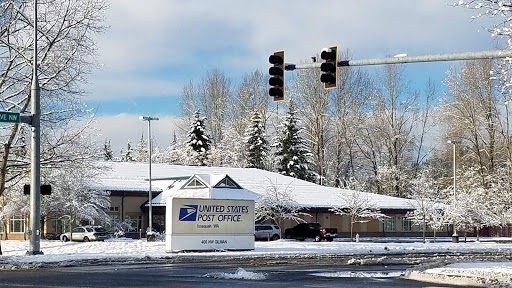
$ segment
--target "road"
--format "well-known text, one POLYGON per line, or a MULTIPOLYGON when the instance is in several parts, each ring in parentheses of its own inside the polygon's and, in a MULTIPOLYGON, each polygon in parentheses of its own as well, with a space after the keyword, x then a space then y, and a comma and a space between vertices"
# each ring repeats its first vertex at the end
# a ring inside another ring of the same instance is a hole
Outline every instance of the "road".
MULTIPOLYGON (((45 268, 41 269, 10 271, 0 271, 0 287, 130 287, 267 287, 349 287, 353 288, 366 287, 382 288, 387 287, 432 287, 432 284, 411 281, 398 278, 411 265, 373 265, 369 266, 337 265, 295 265, 288 263, 283 265, 261 266, 246 266, 239 264, 201 263, 192 264, 188 263, 179 263, 175 264, 123 264, 73 267, 45 268), (265 278, 260 280, 240 279, 227 279, 245 275, 265 278)), ((435 287, 456 287, 448 285, 435 285, 435 287)))

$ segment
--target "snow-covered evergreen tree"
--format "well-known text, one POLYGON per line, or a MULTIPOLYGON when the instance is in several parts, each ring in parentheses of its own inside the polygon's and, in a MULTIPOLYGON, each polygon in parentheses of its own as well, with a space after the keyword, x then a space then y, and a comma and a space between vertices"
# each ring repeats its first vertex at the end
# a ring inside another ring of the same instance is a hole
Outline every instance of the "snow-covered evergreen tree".
POLYGON ((246 159, 247 163, 246 167, 253 168, 264 169, 267 161, 268 152, 269 148, 268 146, 268 142, 265 137, 265 129, 261 115, 258 111, 255 111, 251 118, 251 122, 250 126, 246 129, 246 153, 247 157, 246 159))
POLYGON ((133 155, 134 160, 138 162, 147 162, 149 157, 148 145, 147 142, 142 135, 140 140, 135 148, 133 155))
POLYGON ((184 143, 183 139, 184 135, 180 135, 180 138, 174 131, 172 138, 172 140, 169 145, 162 153, 163 154, 162 158, 162 162, 165 163, 180 165, 186 165, 189 163, 186 163, 188 147, 184 143))
POLYGON ((127 145, 126 151, 124 153, 123 158, 125 162, 131 162, 135 161, 133 154, 133 149, 132 149, 130 140, 128 140, 127 145))
POLYGON ((187 135, 188 139, 185 143, 190 149, 190 153, 189 158, 190 162, 196 165, 202 166, 206 166, 209 158, 209 153, 211 146, 209 137, 206 132, 205 128, 205 124, 206 118, 201 116, 200 110, 197 110, 194 115, 194 118, 189 131, 187 135))
POLYGON ((113 159, 113 152, 111 146, 111 141, 106 139, 105 140, 103 147, 103 156, 104 160, 108 161, 112 161, 113 159))
POLYGON ((300 125, 299 120, 296 115, 295 106, 291 100, 289 110, 284 117, 284 121, 278 128, 277 136, 274 138, 272 146, 276 148, 275 155, 275 165, 278 172, 285 175, 312 182, 315 182, 317 174, 312 170, 311 159, 312 155, 302 134, 303 129, 300 125))

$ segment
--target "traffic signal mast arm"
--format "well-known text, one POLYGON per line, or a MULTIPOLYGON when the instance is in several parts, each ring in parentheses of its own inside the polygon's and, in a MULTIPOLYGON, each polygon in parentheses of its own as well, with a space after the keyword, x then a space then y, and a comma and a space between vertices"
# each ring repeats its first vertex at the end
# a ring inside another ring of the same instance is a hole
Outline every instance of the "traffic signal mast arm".
MULTIPOLYGON (((474 52, 466 52, 456 53, 438 54, 415 56, 392 57, 355 60, 346 60, 338 61, 338 66, 357 66, 378 65, 391 64, 410 63, 425 62, 448 61, 467 60, 486 59, 503 58, 512 57, 512 49, 506 49, 504 50, 497 50, 474 52)), ((298 69, 309 69, 320 68, 322 63, 295 64, 291 63, 285 63, 285 70, 290 71, 298 69)))

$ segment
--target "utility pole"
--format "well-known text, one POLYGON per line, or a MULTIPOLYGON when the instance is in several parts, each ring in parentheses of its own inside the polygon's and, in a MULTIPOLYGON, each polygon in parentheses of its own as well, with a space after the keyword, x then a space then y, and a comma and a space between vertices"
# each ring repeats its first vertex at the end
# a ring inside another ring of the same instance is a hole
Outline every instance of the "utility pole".
POLYGON ((148 121, 148 141, 149 157, 148 161, 149 167, 149 191, 148 202, 149 206, 148 213, 148 228, 146 232, 146 237, 147 241, 155 241, 155 236, 153 233, 152 220, 153 222, 152 211, 152 158, 152 152, 151 125, 151 121, 160 120, 156 117, 146 116, 140 116, 139 119, 143 121, 148 121))
MULTIPOLYGON (((456 145, 462 143, 462 141, 458 140, 450 140, 446 142, 453 145, 453 202, 452 209, 455 210, 457 197, 456 196, 456 145)), ((452 242, 454 243, 458 243, 459 241, 459 237, 457 233, 456 226, 458 224, 454 221, 453 225, 453 229, 452 242)))
POLYGON ((30 123, 32 127, 31 132, 31 176, 30 199, 30 230, 28 231, 30 243, 29 249, 26 254, 29 255, 33 255, 44 254, 40 249, 40 236, 41 231, 40 226, 40 89, 38 77, 37 64, 37 0, 34 0, 34 23, 33 66, 33 75, 31 89, 31 119, 30 123))
MULTIPOLYGON (((466 60, 489 59, 512 57, 512 49, 507 49, 503 50, 497 50, 473 52, 450 53, 444 54, 436 54, 416 56, 401 56, 381 58, 354 60, 346 60, 338 61, 338 67, 343 66, 361 66, 374 65, 393 64, 410 63, 427 62, 450 61, 466 60)), ((311 63, 301 64, 285 63, 285 70, 290 71, 298 69, 309 69, 320 68, 322 63, 311 63)))

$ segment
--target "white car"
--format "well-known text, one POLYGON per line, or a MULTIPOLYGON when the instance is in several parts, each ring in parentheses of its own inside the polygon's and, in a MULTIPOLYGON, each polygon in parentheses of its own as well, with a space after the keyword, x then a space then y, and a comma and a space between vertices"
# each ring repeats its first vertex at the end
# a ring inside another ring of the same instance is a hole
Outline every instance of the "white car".
POLYGON ((103 241, 109 238, 109 234, 107 230, 100 226, 80 226, 75 228, 70 232, 63 233, 60 237, 61 241, 66 242, 70 240, 75 241, 83 241, 87 242, 92 241, 103 241))
POLYGON ((279 226, 272 224, 256 224, 255 227, 255 240, 266 240, 270 241, 271 240, 273 241, 278 240, 281 238, 281 234, 279 226))

